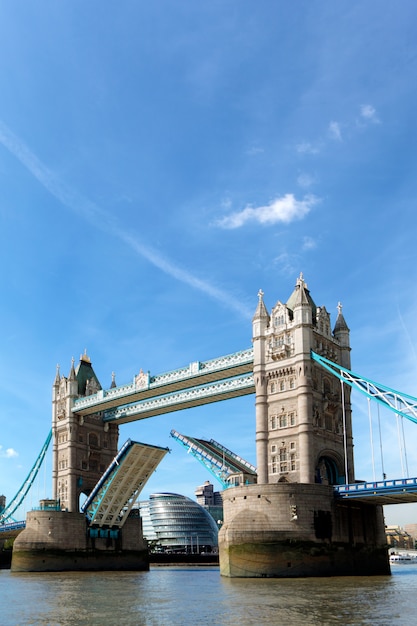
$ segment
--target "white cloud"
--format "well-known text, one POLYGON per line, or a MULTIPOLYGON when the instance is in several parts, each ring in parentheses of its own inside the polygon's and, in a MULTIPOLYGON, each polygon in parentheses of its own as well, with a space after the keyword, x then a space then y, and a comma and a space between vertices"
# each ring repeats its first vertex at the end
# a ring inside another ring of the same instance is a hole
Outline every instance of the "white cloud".
POLYGON ((316 181, 314 177, 306 173, 301 173, 297 178, 297 182, 300 187, 304 188, 308 188, 312 186, 316 181))
POLYGON ((302 143, 296 145, 296 151, 301 154, 318 154, 320 151, 320 146, 317 144, 313 144, 309 142, 302 142, 302 143))
POLYGON ((293 276, 297 271, 297 267, 299 260, 298 256, 290 254, 287 252, 283 252, 274 259, 274 264, 278 266, 280 273, 286 276, 293 276))
POLYGON ((331 122, 330 122, 328 130, 329 130, 329 134, 331 138, 338 141, 342 141, 342 137, 340 125, 338 122, 333 121, 331 122))
POLYGON ((317 247, 317 243, 316 242, 313 238, 309 236, 305 236, 303 239, 302 249, 305 251, 314 249, 317 247))
POLYGON ((115 237, 129 245, 137 254, 168 275, 202 292, 246 317, 252 317, 252 311, 246 310, 241 301, 228 293, 204 280, 197 277, 187 270, 182 268, 150 247, 145 245, 130 231, 122 227, 112 215, 70 188, 51 170, 28 148, 22 140, 18 137, 0 120, 0 142, 12 155, 16 157, 41 185, 49 191, 56 199, 73 212, 78 214, 97 228, 110 233, 115 237))
POLYGON ((367 121, 374 123, 380 123, 380 119, 379 121, 376 111, 376 110, 372 105, 368 104, 363 104, 360 109, 361 115, 361 117, 367 121))
POLYGON ((5 450, 3 450, 3 448, 0 444, 0 457, 5 458, 14 458, 18 456, 18 453, 12 448, 8 448, 5 450))
POLYGON ((258 146, 251 146, 250 148, 246 150, 246 154, 249 156, 255 156, 264 152, 264 149, 258 146))
POLYGON ((303 200, 297 200, 293 194, 287 194, 279 198, 277 198, 267 205, 256 207, 248 206, 241 211, 233 213, 219 220, 216 224, 222 228, 231 229, 239 228, 248 222, 253 221, 263 224, 288 223, 301 219, 307 215, 313 206, 318 200, 313 196, 305 196, 303 200))

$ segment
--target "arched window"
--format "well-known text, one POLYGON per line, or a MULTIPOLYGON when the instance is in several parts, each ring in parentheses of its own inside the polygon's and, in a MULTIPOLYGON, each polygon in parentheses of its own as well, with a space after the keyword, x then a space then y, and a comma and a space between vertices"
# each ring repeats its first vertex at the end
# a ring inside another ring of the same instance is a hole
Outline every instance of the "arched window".
POLYGON ((89 436, 89 445, 93 447, 98 447, 98 436, 94 433, 90 433, 89 436))

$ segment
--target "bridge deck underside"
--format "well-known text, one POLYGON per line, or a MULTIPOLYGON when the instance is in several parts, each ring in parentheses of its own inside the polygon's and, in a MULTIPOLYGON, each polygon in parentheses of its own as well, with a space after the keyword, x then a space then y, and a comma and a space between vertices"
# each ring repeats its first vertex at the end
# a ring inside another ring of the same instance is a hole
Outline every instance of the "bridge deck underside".
POLYGON ((160 448, 136 442, 128 441, 104 474, 82 507, 88 518, 90 525, 102 527, 122 527, 128 516, 129 511, 151 475, 167 452, 167 448, 160 448))
POLYGON ((205 397, 186 398, 178 400, 174 399, 169 403, 162 405, 155 401, 153 405, 148 406, 139 404, 133 407, 121 407, 113 413, 104 414, 103 421, 108 422, 116 422, 119 424, 125 424, 139 420, 146 419, 167 413, 172 413, 175 411, 180 411, 224 400, 228 400, 252 394, 255 392, 255 385, 244 388, 235 389, 204 396, 205 397))

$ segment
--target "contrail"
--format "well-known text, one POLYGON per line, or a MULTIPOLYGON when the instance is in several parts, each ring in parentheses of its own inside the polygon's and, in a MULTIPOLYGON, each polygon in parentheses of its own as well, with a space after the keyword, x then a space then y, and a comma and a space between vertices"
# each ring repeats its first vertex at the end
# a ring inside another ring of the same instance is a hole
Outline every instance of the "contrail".
POLYGON ((0 142, 32 175, 44 188, 62 204, 89 222, 95 227, 112 234, 130 246, 133 251, 163 272, 177 280, 188 285, 197 290, 202 292, 246 318, 251 318, 252 312, 237 299, 221 289, 195 276, 185 269, 180 267, 150 247, 145 245, 137 238, 121 227, 114 216, 70 188, 29 149, 25 143, 10 130, 6 124, 0 120, 0 142))

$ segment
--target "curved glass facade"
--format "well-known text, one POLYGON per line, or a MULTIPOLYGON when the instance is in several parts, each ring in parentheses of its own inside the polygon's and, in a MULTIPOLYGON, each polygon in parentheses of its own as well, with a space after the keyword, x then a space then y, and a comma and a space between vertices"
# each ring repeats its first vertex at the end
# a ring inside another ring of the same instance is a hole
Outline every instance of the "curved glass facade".
POLYGON ((210 514, 196 502, 185 496, 169 493, 151 494, 149 501, 139 503, 140 512, 143 524, 143 534, 154 549, 165 552, 188 553, 200 553, 217 551, 218 543, 218 529, 216 523, 210 514))

